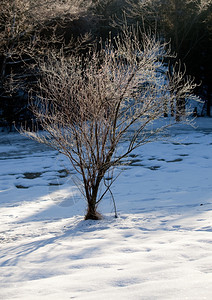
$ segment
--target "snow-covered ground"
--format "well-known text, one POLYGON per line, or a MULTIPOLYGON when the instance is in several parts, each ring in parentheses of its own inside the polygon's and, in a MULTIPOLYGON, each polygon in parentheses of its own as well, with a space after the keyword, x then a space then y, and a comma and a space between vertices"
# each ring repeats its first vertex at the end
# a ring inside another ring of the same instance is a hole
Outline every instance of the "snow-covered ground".
POLYGON ((83 221, 86 205, 72 181, 72 172, 66 159, 54 151, 27 139, 16 133, 0 133, 0 286, 0 299, 40 300, 77 299, 139 299, 143 300, 188 299, 194 300, 212 299, 212 118, 197 119, 197 129, 189 127, 178 127, 172 130, 172 142, 158 142, 146 145, 138 150, 131 157, 130 166, 124 166, 125 170, 118 178, 113 187, 113 193, 116 200, 119 218, 114 219, 113 204, 108 194, 98 208, 105 217, 102 221, 83 221))

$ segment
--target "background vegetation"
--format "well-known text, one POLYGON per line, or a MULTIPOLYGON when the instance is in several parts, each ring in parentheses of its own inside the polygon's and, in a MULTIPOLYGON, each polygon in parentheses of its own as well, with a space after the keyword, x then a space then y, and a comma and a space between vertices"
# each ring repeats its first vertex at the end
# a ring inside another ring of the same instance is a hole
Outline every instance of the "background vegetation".
POLYGON ((211 89, 212 67, 211 55, 212 51, 212 0, 206 0, 122 0, 85 0, 81 1, 71 0, 2 0, 0 4, 0 126, 5 126, 12 130, 12 125, 14 121, 18 124, 23 121, 32 117, 31 113, 28 107, 28 92, 36 88, 37 80, 40 76, 40 72, 36 62, 50 50, 55 53, 62 48, 67 55, 76 51, 87 52, 90 48, 90 44, 99 39, 106 40, 110 32, 112 36, 116 36, 122 23, 126 21, 130 24, 139 24, 145 32, 150 29, 157 32, 158 38, 164 41, 170 41, 173 50, 181 61, 186 64, 186 72, 194 76, 197 83, 202 83, 195 91, 205 102, 205 109, 202 113, 209 116, 210 110, 212 93, 211 89))

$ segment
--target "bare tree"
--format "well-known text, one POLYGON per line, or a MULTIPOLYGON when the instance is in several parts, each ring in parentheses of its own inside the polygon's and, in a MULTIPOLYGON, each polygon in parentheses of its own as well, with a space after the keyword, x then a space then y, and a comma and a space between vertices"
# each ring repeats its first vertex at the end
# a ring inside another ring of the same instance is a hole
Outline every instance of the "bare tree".
MULTIPOLYGON (((99 189, 104 180, 107 172, 116 166, 134 150, 144 144, 154 141, 164 129, 174 124, 174 118, 157 123, 163 116, 165 105, 167 110, 175 98, 188 98, 195 85, 191 79, 184 79, 181 72, 174 69, 169 84, 158 71, 163 66, 162 59, 166 56, 165 45, 161 45, 157 40, 146 35, 142 35, 142 44, 137 32, 133 29, 125 28, 122 33, 113 42, 109 39, 105 45, 97 45, 86 55, 72 55, 66 59, 61 53, 60 57, 50 54, 48 61, 41 63, 42 77, 40 84, 40 92, 32 108, 33 112, 44 131, 32 130, 22 129, 21 133, 41 143, 46 144, 62 153, 68 157, 72 166, 82 179, 83 193, 87 202, 87 213, 84 219, 100 219, 101 215, 97 211, 98 205, 113 182, 105 186, 105 190, 99 189), (119 145, 125 140, 123 152, 117 152, 119 145)), ((183 119, 186 123, 186 113, 183 119)))
MULTIPOLYGON (((5 123, 11 127, 14 120, 18 121, 24 114, 29 116, 27 96, 27 92, 28 86, 36 82, 36 73, 29 68, 32 63, 34 64, 37 58, 44 55, 47 49, 56 47, 64 43, 64 36, 67 30, 64 25, 72 22, 78 18, 81 14, 85 14, 90 4, 90 0, 33 0, 1 0, 0 3, 0 122, 2 115, 5 123)), ((69 34, 66 34, 66 45, 72 38, 72 32, 71 28, 69 34)))
POLYGON ((157 28, 163 36, 165 38, 171 39, 172 45, 175 51, 178 53, 180 52, 182 47, 186 40, 189 40, 190 46, 184 54, 185 58, 195 45, 201 42, 202 38, 198 34, 197 30, 199 29, 201 24, 206 23, 209 25, 209 18, 211 15, 211 10, 212 0, 171 0, 167 1, 155 0, 143 0, 135 1, 127 0, 129 4, 128 15, 139 20, 143 20, 144 24, 149 26, 153 28, 157 28))
POLYGON ((58 19, 62 16, 68 16, 73 19, 80 11, 80 5, 83 1, 69 0, 33 0, 35 1, 27 0, 1 0, 0 7, 0 58, 2 55, 1 74, 1 80, 4 80, 7 62, 9 59, 10 63, 12 58, 15 62, 18 58, 20 59, 25 54, 30 54, 34 45, 40 43, 39 35, 40 31, 46 26, 45 24, 53 19, 58 19))
MULTIPOLYGON (((207 99, 207 115, 210 116, 211 98, 211 83, 210 85, 212 74, 211 60, 212 22, 212 0, 170 0, 166 1, 156 0, 127 0, 130 7, 127 12, 130 19, 134 22, 136 21, 143 24, 145 28, 147 27, 156 28, 162 38, 171 41, 172 48, 177 54, 179 59, 186 64, 188 72, 196 77, 196 80, 203 83, 194 91, 199 94, 203 99, 207 99)), ((184 102, 181 98, 180 102, 184 102)))

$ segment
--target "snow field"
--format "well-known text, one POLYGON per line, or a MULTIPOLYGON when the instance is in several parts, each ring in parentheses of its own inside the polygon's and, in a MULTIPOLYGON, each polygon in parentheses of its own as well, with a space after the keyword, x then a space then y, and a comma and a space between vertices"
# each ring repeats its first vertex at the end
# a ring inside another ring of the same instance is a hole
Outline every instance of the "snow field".
POLYGON ((130 165, 120 167, 126 170, 119 176, 112 189, 120 218, 114 219, 113 204, 108 194, 98 208, 105 218, 100 221, 83 221, 86 205, 72 181, 72 172, 67 164, 67 160, 55 152, 15 134, 0 134, 0 262, 1 269, 0 278, 0 299, 6 300, 15 299, 25 300, 50 299, 137 299, 141 300, 170 299, 178 300, 185 299, 195 300, 212 299, 212 170, 212 120, 207 118, 197 120, 198 129, 177 127, 171 131, 173 139, 172 143, 160 142, 146 145, 132 154, 130 165), (181 145, 175 141, 180 139, 181 145))

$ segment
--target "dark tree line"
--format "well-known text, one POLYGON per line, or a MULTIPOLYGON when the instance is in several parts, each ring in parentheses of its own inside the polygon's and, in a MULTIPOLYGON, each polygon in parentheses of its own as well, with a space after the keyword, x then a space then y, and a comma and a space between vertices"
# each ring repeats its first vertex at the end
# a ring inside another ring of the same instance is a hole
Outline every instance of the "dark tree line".
POLYGON ((64 53, 69 53, 75 51, 76 47, 85 52, 90 49, 89 45, 100 38, 106 40, 110 31, 112 36, 116 36, 119 31, 119 26, 124 22, 131 24, 138 24, 146 30, 156 31, 160 39, 171 42, 172 51, 176 52, 177 56, 186 67, 188 74, 195 76, 197 83, 201 82, 200 86, 196 88, 196 93, 202 97, 206 104, 205 109, 205 114, 210 115, 210 110, 212 93, 210 81, 212 77, 212 62, 211 58, 212 48, 212 1, 194 0, 107 0, 78 1, 74 0, 1 0, 0 7, 0 126, 7 126, 11 128, 14 121, 18 124, 33 116, 28 108, 28 92, 36 88, 37 78, 41 75, 36 64, 38 58, 45 57, 47 49, 56 52, 63 48, 64 53))
POLYGON ((196 89, 196 93, 205 101, 205 112, 209 117, 212 103, 212 92, 211 88, 212 68, 212 1, 210 0, 205 1, 201 0, 150 0, 146 1, 134 1, 134 5, 132 5, 131 15, 139 22, 143 21, 145 25, 154 28, 156 28, 161 37, 171 41, 172 50, 175 51, 182 64, 186 64, 187 73, 193 75, 201 85, 196 89))

